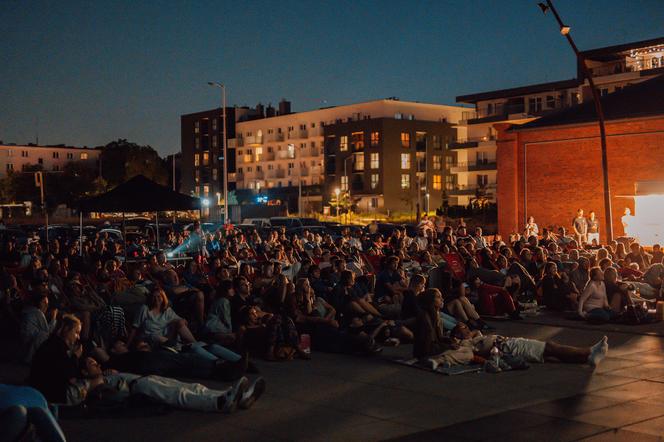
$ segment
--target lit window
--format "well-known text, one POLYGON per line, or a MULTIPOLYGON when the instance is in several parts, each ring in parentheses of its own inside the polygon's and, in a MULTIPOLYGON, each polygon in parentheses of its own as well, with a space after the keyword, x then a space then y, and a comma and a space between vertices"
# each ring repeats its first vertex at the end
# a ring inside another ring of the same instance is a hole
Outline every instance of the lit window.
POLYGON ((402 132, 401 135, 401 143, 402 147, 407 148, 411 147, 410 146, 410 134, 406 132, 402 132))
POLYGON ((14 156, 13 155, 13 150, 11 149, 10 148, 7 152, 7 156, 10 157, 14 156))
POLYGON ((407 190, 410 189, 410 175, 408 174, 402 174, 401 177, 401 187, 403 190, 407 190))
POLYGON ((194 131, 195 133, 199 133, 200 131, 200 122, 198 121, 195 122, 194 131))
POLYGON ((355 154, 354 157, 354 170, 357 171, 363 171, 364 169, 364 155, 365 154, 361 153, 359 154, 355 154))
POLYGON ((371 132, 371 146, 378 146, 380 142, 380 133, 378 132, 371 132))
POLYGON ((340 189, 343 191, 347 191, 348 189, 348 176, 345 175, 340 177, 340 189))
POLYGON ((339 146, 339 150, 342 151, 347 151, 348 149, 348 137, 346 136, 340 136, 339 146))
POLYGON ((209 151, 208 153, 207 151, 203 153, 203 165, 205 166, 209 165, 209 151))
POLYGON ((209 191, 210 189, 208 185, 204 185, 203 188, 203 190, 204 196, 208 196, 209 195, 209 191))
POLYGON ((370 159, 370 163, 371 169, 379 169, 380 165, 380 154, 378 153, 371 153, 370 159))
POLYGON ((432 148, 435 149, 441 149, 442 147, 441 136, 439 135, 433 135, 432 138, 432 148))
POLYGON ((442 159, 441 155, 433 155, 432 158, 432 166, 433 170, 441 170, 442 168, 442 159))
POLYGON ((432 181, 433 189, 436 190, 441 190, 442 188, 442 179, 441 175, 435 174, 433 176, 433 183, 432 181))
POLYGON ((406 153, 405 154, 401 154, 401 169, 407 170, 410 169, 410 154, 406 153))
POLYGON ((81 153, 80 155, 80 159, 83 160, 87 160, 88 158, 88 153, 81 153))
POLYGON ((197 167, 200 165, 200 158, 199 154, 195 154, 194 157, 194 166, 197 167))
POLYGON ((362 132, 355 132, 353 133, 352 134, 352 139, 353 149, 355 150, 359 150, 364 148, 364 133, 362 132))
POLYGON ((375 189, 378 187, 379 179, 379 174, 372 174, 371 177, 371 189, 375 189))

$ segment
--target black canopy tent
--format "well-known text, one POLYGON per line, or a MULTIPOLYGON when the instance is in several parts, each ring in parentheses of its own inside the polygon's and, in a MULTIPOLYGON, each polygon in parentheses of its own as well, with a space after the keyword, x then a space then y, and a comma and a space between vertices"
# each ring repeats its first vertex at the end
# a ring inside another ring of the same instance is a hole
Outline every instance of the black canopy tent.
POLYGON ((138 175, 103 194, 80 201, 78 205, 80 216, 80 239, 82 243, 82 212, 123 212, 123 235, 126 240, 126 232, 124 228, 124 212, 156 212, 156 231, 157 249, 159 245, 158 211, 185 211, 201 209, 201 199, 191 197, 172 190, 149 179, 142 175, 138 175))

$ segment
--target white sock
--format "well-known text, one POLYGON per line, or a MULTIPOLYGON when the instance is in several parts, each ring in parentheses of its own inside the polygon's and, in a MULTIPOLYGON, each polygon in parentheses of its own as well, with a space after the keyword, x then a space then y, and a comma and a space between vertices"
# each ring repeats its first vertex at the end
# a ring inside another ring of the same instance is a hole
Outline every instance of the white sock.
POLYGON ((591 347, 590 354, 588 360, 589 365, 594 368, 607 356, 608 352, 608 337, 604 336, 601 340, 591 347))

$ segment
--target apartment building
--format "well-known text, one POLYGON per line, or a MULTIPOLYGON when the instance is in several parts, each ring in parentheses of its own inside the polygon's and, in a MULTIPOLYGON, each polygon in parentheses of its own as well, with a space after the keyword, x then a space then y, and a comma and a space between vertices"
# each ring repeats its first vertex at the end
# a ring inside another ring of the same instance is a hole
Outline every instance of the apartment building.
MULTIPOLYGON (((203 197, 209 199, 210 205, 214 210, 222 204, 223 186, 223 108, 217 108, 209 110, 187 114, 181 116, 181 192, 203 197)), ((257 110, 249 107, 226 107, 227 139, 235 138, 235 126, 237 121, 256 117, 257 110)), ((234 145, 228 144, 228 172, 230 177, 235 173, 235 158, 234 145)), ((229 178, 229 188, 233 189, 233 181, 229 178)), ((209 215, 210 209, 204 209, 204 215, 209 215)))
MULTIPOLYGON (((479 192, 495 202, 497 179, 495 123, 523 124, 546 115, 592 100, 592 92, 581 67, 577 63, 577 75, 572 79, 459 96, 455 99, 459 103, 472 104, 474 109, 464 113, 460 126, 465 128, 466 138, 461 137, 449 146, 452 157, 450 167, 451 177, 447 185, 447 191, 450 197, 450 204, 466 205, 479 192)), ((582 58, 586 59, 591 75, 602 96, 654 77, 664 72, 664 38, 649 40, 583 51, 582 58)))
POLYGON ((2 144, 0 141, 0 178, 4 178, 11 173, 18 173, 25 170, 30 166, 37 165, 41 166, 42 170, 48 172, 61 172, 67 164, 73 162, 80 162, 87 165, 92 168, 98 167, 98 161, 102 150, 61 145, 47 145, 45 146, 33 144, 22 145, 12 144, 2 144))
POLYGON ((456 131, 450 122, 393 118, 376 118, 325 125, 325 182, 323 200, 326 206, 336 198, 336 190, 347 192, 356 212, 389 214, 400 213, 416 213, 423 210, 434 210, 442 206, 444 182, 447 176, 446 165, 447 145, 456 138, 456 131))
MULTIPOLYGON (((333 162, 335 171, 340 170, 340 155, 334 158, 328 157, 333 150, 325 150, 326 136, 344 137, 341 133, 347 128, 367 126, 363 129, 366 145, 370 146, 371 123, 376 119, 376 124, 387 125, 386 120, 405 122, 433 122, 455 124, 462 118, 463 107, 401 101, 393 98, 325 108, 291 114, 289 102, 280 103, 279 115, 236 123, 236 138, 232 142, 236 149, 236 184, 238 191, 243 190, 252 195, 265 194, 270 198, 287 201, 291 210, 297 207, 298 202, 302 203, 302 212, 320 212, 331 191, 322 185, 336 185, 341 182, 338 174, 334 180, 326 180, 333 162)), ((365 170, 367 190, 370 191, 370 173, 365 170)), ((416 163, 414 157, 410 167, 414 172, 416 163)), ((385 207, 384 199, 376 203, 385 207)), ((367 158, 365 164, 370 165, 371 159, 367 158)), ((385 179, 392 178, 381 172, 385 179)))

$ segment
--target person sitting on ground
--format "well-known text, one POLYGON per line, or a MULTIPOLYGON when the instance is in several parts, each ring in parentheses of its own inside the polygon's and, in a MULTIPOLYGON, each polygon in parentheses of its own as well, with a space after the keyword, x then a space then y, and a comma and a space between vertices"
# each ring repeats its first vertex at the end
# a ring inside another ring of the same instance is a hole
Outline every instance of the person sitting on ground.
POLYGON ((522 358, 527 362, 542 363, 548 358, 554 358, 565 363, 589 364, 594 369, 608 355, 608 338, 605 336, 591 347, 576 347, 558 344, 552 341, 541 341, 532 339, 508 337, 497 335, 484 335, 478 330, 471 331, 465 324, 459 323, 452 332, 453 337, 462 341, 468 341, 472 342, 474 354, 483 358, 490 358, 493 347, 497 347, 500 353, 522 358))
POLYGON ((37 349, 47 340, 56 327, 56 320, 58 312, 58 308, 53 308, 49 310, 49 303, 48 292, 45 290, 37 290, 32 293, 30 299, 30 303, 23 309, 22 314, 20 328, 20 334, 22 346, 24 352, 23 361, 29 364, 37 349))
POLYGON ((563 281, 563 277, 558 273, 558 265, 554 262, 548 262, 544 268, 544 275, 541 281, 542 297, 543 304, 548 308, 557 311, 571 310, 577 304, 577 295, 576 291, 572 290, 572 283, 568 284, 563 281))
POLYGON ((446 308, 448 313, 458 321, 466 323, 477 329, 489 329, 490 327, 481 319, 479 314, 468 298, 471 292, 471 287, 466 283, 459 284, 459 286, 455 296, 450 296, 446 300, 446 308))
POLYGON ((599 267, 595 267, 590 270, 590 278, 578 300, 578 315, 586 319, 591 322, 600 323, 608 322, 617 316, 616 312, 612 310, 608 300, 604 279, 604 275, 602 271, 599 267))
POLYGON ((473 356, 472 348, 468 346, 460 346, 444 335, 442 321, 439 314, 444 305, 442 294, 438 289, 431 288, 426 290, 419 297, 420 307, 414 328, 413 356, 429 367, 435 370, 441 364, 447 365, 466 364, 472 360, 473 356))

